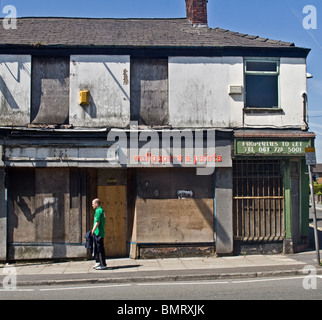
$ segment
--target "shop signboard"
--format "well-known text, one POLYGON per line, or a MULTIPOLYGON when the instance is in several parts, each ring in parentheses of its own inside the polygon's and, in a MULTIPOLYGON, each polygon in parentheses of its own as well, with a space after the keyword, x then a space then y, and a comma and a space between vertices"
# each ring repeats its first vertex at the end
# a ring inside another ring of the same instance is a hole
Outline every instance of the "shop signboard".
POLYGON ((305 148, 310 147, 311 145, 311 140, 292 140, 262 139, 235 139, 235 155, 245 156, 249 155, 258 156, 305 156, 305 148))

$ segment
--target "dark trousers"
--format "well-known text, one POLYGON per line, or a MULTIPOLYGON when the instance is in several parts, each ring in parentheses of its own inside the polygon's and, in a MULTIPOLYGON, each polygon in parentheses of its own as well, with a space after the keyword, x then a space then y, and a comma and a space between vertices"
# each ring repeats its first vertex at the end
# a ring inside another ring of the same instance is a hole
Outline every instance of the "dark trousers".
POLYGON ((104 238, 98 237, 100 238, 96 239, 96 245, 97 243, 95 257, 97 263, 100 263, 101 266, 106 266, 105 248, 104 247, 104 238))

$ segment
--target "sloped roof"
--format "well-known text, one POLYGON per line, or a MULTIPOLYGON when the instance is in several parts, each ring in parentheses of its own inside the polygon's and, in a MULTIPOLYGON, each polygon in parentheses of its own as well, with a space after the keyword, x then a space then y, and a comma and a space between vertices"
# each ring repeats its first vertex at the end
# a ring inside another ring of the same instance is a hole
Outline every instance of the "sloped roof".
POLYGON ((230 31, 218 28, 198 27, 193 26, 186 18, 172 19, 114 19, 37 17, 38 18, 17 18, 17 30, 11 29, 7 30, 2 27, 2 18, 0 21, 0 46, 9 45, 36 46, 87 47, 193 47, 233 47, 272 48, 287 48, 294 47, 294 43, 273 40, 230 31))
POLYGON ((322 164, 315 164, 317 165, 313 168, 313 172, 316 173, 322 173, 322 164))

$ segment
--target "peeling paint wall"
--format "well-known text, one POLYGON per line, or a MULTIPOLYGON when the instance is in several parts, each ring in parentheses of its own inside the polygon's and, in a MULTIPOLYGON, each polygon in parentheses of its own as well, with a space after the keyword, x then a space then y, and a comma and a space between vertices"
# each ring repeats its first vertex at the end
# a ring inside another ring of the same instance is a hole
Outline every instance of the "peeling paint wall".
POLYGON ((128 127, 130 120, 130 86, 129 82, 130 76, 130 56, 78 56, 74 55, 70 57, 70 124, 79 127, 128 127), (79 92, 82 90, 89 90, 90 94, 89 105, 84 107, 79 104, 79 92))
POLYGON ((302 127, 303 123, 303 101, 302 94, 307 92, 306 81, 306 62, 304 58, 280 58, 279 95, 281 113, 267 112, 243 113, 245 94, 229 94, 229 85, 235 85, 242 86, 244 92, 244 71, 243 57, 169 57, 169 124, 175 127, 214 127, 223 128, 228 127, 232 128, 243 127, 302 127))
POLYGON ((31 88, 31 56, 27 55, 0 55, 0 126, 25 126, 30 123, 30 110, 31 88))
POLYGON ((292 126, 299 127, 304 124, 303 119, 303 99, 302 95, 307 92, 306 65, 306 60, 303 58, 281 58, 280 61, 279 90, 279 95, 280 107, 283 111, 277 114, 267 113, 255 113, 253 114, 249 113, 245 114, 245 118, 244 122, 246 127, 258 126, 260 127, 264 126, 283 127, 292 126))
POLYGON ((243 95, 236 97, 231 97, 228 93, 229 84, 243 85, 243 57, 169 57, 169 124, 175 127, 228 127, 232 124, 238 124, 241 120, 243 104, 243 95), (235 117, 236 113, 240 117, 235 117))
POLYGON ((26 126, 30 123, 64 124, 68 123, 77 127, 129 127, 130 119, 145 125, 169 125, 175 128, 200 127, 234 128, 243 127, 301 127, 303 123, 303 93, 307 92, 306 77, 306 60, 302 58, 280 58, 279 96, 281 112, 277 113, 267 112, 243 113, 245 94, 229 94, 229 85, 240 85, 244 91, 244 66, 243 57, 169 57, 169 59, 154 59, 148 60, 132 59, 128 56, 87 56, 73 55, 69 59, 34 57, 32 60, 30 55, 0 55, 0 126, 26 126), (82 90, 90 90, 89 106, 80 106, 78 93, 82 90))

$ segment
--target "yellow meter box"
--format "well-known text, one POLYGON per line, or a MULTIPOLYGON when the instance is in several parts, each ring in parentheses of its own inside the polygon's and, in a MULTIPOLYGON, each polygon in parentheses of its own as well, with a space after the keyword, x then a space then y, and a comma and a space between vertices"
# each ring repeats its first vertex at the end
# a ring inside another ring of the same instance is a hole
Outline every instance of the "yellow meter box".
POLYGON ((80 91, 80 100, 79 104, 82 106, 88 106, 89 104, 89 96, 90 98, 89 90, 84 90, 80 91))

